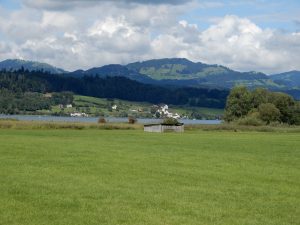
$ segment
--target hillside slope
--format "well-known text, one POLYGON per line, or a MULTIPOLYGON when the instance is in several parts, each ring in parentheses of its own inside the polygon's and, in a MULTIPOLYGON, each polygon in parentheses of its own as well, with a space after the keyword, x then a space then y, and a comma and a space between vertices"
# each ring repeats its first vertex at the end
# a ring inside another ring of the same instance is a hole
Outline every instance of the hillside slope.
POLYGON ((166 58, 164 59, 158 59, 132 63, 128 64, 127 68, 165 83, 169 83, 174 85, 187 86, 200 86, 198 85, 214 87, 230 88, 237 85, 244 85, 250 87, 281 87, 269 79, 267 75, 259 72, 241 72, 235 71, 223 66, 217 65, 210 65, 199 62, 195 63, 184 58, 166 58))
POLYGON ((70 76, 78 77, 89 76, 98 76, 103 78, 108 77, 125 77, 132 80, 138 81, 144 83, 157 83, 156 81, 149 77, 145 75, 139 73, 124 66, 117 64, 109 64, 111 65, 107 65, 100 67, 96 67, 83 71, 85 70, 78 70, 67 74, 70 76))
POLYGON ((292 71, 268 76, 264 73, 251 71, 249 72, 239 72, 220 65, 211 65, 198 62, 193 62, 183 58, 165 58, 163 59, 155 59, 139 62, 131 63, 127 65, 111 64, 84 70, 77 70, 73 72, 68 72, 45 63, 11 59, 0 62, 0 70, 13 71, 22 69, 30 71, 42 71, 54 74, 62 74, 67 77, 72 77, 97 76, 102 78, 111 77, 123 77, 143 83, 159 86, 210 88, 229 89, 238 85, 242 85, 251 88, 261 87, 276 91, 288 91, 293 93, 298 92, 295 96, 300 96, 300 71, 292 71))
POLYGON ((46 63, 42 63, 33 61, 29 61, 17 59, 8 59, 1 62, 0 63, 0 70, 16 71, 22 69, 30 71, 41 71, 48 72, 52 74, 59 74, 66 73, 66 71, 62 69, 58 68, 46 63))
POLYGON ((272 75, 270 77, 271 80, 280 85, 282 85, 291 89, 300 89, 300 71, 292 71, 288 72, 272 75))

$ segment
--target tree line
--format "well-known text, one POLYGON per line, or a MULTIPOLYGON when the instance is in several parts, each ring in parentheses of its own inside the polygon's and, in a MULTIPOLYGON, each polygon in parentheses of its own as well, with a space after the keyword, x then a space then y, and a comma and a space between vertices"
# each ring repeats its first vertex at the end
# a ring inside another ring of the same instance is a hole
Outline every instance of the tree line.
POLYGON ((60 104, 64 105, 69 104, 73 102, 73 94, 70 92, 53 93, 50 98, 41 93, 33 92, 14 92, 5 88, 0 88, 0 114, 26 114, 26 112, 34 112, 38 110, 50 110, 52 106, 60 104))
POLYGON ((163 103, 177 105, 198 106, 202 107, 225 108, 226 98, 229 93, 227 90, 210 89, 200 88, 171 88, 140 83, 123 77, 111 77, 101 78, 97 76, 71 77, 64 75, 55 75, 39 71, 32 71, 32 72, 21 70, 16 72, 4 71, 0 72, 0 88, 6 89, 15 93, 34 92, 40 93, 55 92, 69 91, 76 94, 104 98, 114 98, 132 101, 142 101, 156 104, 163 103))
POLYGON ((293 124, 300 125, 300 103, 294 100, 293 97, 287 94, 279 92, 271 92, 265 89, 259 88, 252 91, 247 89, 246 87, 234 87, 231 91, 227 99, 225 110, 224 120, 228 122, 237 121, 243 124, 255 125, 275 123, 284 123, 288 124, 293 125, 293 124))

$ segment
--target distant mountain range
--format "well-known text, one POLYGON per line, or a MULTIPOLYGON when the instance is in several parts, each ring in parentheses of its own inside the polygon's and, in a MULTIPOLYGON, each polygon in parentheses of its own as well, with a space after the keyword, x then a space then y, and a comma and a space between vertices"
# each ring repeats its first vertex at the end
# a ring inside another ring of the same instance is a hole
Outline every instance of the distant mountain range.
POLYGON ((140 74, 139 72, 131 70, 125 66, 124 66, 117 64, 111 64, 109 65, 104 65, 106 66, 92 68, 85 71, 83 70, 79 70, 72 72, 68 73, 69 76, 79 77, 86 76, 96 76, 96 75, 100 77, 115 77, 119 76, 120 77, 124 77, 144 83, 155 83, 155 80, 146 75, 140 74))
POLYGON ((239 72, 220 65, 210 65, 199 62, 195 63, 184 58, 166 58, 164 59, 155 59, 142 62, 137 62, 126 65, 113 64, 100 67, 97 67, 86 70, 78 70, 73 72, 69 72, 45 63, 11 59, 0 62, 0 70, 16 70, 23 69, 31 71, 42 70, 54 74, 62 74, 66 76, 82 77, 83 76, 97 76, 101 77, 122 76, 143 83, 162 85, 168 85, 184 87, 198 87, 221 88, 228 89, 240 84, 251 88, 262 87, 274 90, 300 90, 300 71, 293 71, 279 74, 269 75, 258 72, 239 72))
POLYGON ((14 71, 22 69, 30 71, 41 71, 48 72, 52 74, 61 74, 66 73, 68 72, 64 70, 53 66, 46 63, 35 62, 33 61, 29 61, 17 59, 8 59, 1 62, 0 63, 0 70, 14 71))
POLYGON ((300 89, 300 71, 289 71, 291 72, 287 72, 274 75, 270 76, 270 79, 277 84, 282 86, 296 89, 300 89))

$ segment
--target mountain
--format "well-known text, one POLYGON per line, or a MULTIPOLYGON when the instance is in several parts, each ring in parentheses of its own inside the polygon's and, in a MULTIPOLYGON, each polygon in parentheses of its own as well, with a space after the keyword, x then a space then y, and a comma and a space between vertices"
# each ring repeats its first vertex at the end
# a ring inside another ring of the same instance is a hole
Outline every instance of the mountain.
POLYGON ((158 82, 151 78, 146 75, 141 74, 135 71, 131 70, 125 66, 124 66, 117 64, 109 64, 111 65, 107 65, 100 67, 96 67, 89 69, 85 71, 83 70, 78 70, 67 74, 70 76, 78 77, 89 76, 96 76, 96 75, 103 78, 108 77, 125 77, 132 80, 138 81, 144 83, 149 83, 153 84, 158 82))
POLYGON ((138 62, 127 64, 127 68, 148 76, 154 79, 160 80, 165 79, 192 79, 201 77, 202 74, 198 73, 210 67, 211 66, 201 63, 194 63, 184 58, 166 58, 164 59, 155 59, 142 62, 138 62))
POLYGON ((92 68, 85 71, 81 70, 78 70, 68 74, 68 75, 76 77, 89 76, 109 77, 120 76, 124 77, 144 83, 160 85, 187 87, 230 88, 238 84, 242 84, 248 86, 266 86, 267 81, 272 83, 265 74, 253 72, 243 73, 231 70, 223 66, 215 65, 211 65, 200 63, 201 62, 195 63, 183 58, 167 58, 163 59, 157 59, 140 62, 131 63, 125 66, 117 64, 106 65, 106 66, 92 68))
POLYGON ((269 77, 271 80, 279 85, 281 85, 289 88, 290 89, 300 89, 300 71, 291 71, 289 72, 288 72, 272 75, 269 77))
POLYGON ((164 58, 162 59, 154 59, 141 62, 136 62, 126 65, 112 64, 99 67, 95 67, 87 70, 77 70, 73 72, 68 72, 45 63, 36 62, 21 60, 6 60, 0 63, 0 69, 12 70, 14 71, 23 68, 30 71, 42 70, 54 74, 62 74, 65 76, 79 77, 88 76, 97 76, 102 78, 111 77, 123 77, 143 83, 161 86, 184 87, 210 88, 229 89, 237 85, 243 85, 252 88, 261 87, 277 91, 286 91, 290 90, 294 93, 297 92, 296 96, 300 96, 300 71, 292 71, 284 73, 267 76, 266 74, 259 72, 241 72, 219 65, 211 65, 199 62, 193 62, 184 58, 164 58))
POLYGON ((1 62, 0 63, 0 70, 15 71, 22 69, 30 71, 41 71, 48 72, 52 74, 58 74, 67 73, 63 69, 57 68, 53 66, 46 63, 35 62, 33 61, 29 61, 17 59, 8 59, 1 62))
POLYGON ((157 59, 141 62, 129 63, 126 67, 131 70, 141 74, 146 75, 153 79, 158 80, 163 83, 165 83, 182 86, 205 86, 212 87, 231 88, 237 85, 244 85, 250 87, 277 87, 281 86, 275 83, 265 74, 258 72, 241 72, 235 71, 223 66, 217 65, 210 65, 199 62, 195 63, 184 58, 167 58, 163 59, 157 59))

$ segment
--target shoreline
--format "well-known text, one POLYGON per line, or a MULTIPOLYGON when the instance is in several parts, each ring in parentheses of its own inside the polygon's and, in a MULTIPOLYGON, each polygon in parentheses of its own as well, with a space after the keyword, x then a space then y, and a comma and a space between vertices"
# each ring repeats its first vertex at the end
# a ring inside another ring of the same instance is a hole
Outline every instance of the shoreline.
MULTIPOLYGON (((57 116, 35 115, 6 115, 0 114, 0 119, 12 119, 22 121, 36 121, 57 122, 76 122, 93 123, 97 123, 99 117, 85 117, 57 116)), ((221 124, 222 120, 204 120, 184 119, 179 119, 179 121, 183 123, 188 125, 197 124, 221 124)), ((114 123, 127 123, 128 121, 128 117, 104 117, 107 122, 114 123)), ((137 118, 137 123, 144 124, 155 123, 159 123, 164 119, 149 118, 137 118)))
MULTIPOLYGON (((25 130, 54 130, 58 129, 81 130, 132 130, 143 131, 144 125, 140 123, 130 124, 127 122, 120 123, 120 122, 93 123, 89 123, 77 121, 77 122, 37 121, 24 121, 9 119, 0 119, 0 129, 25 130)), ((300 126, 290 126, 286 125, 270 126, 250 126, 231 124, 224 123, 220 124, 185 124, 185 132, 196 132, 217 131, 224 132, 222 131, 237 132, 266 132, 289 133, 300 133, 300 126)))

